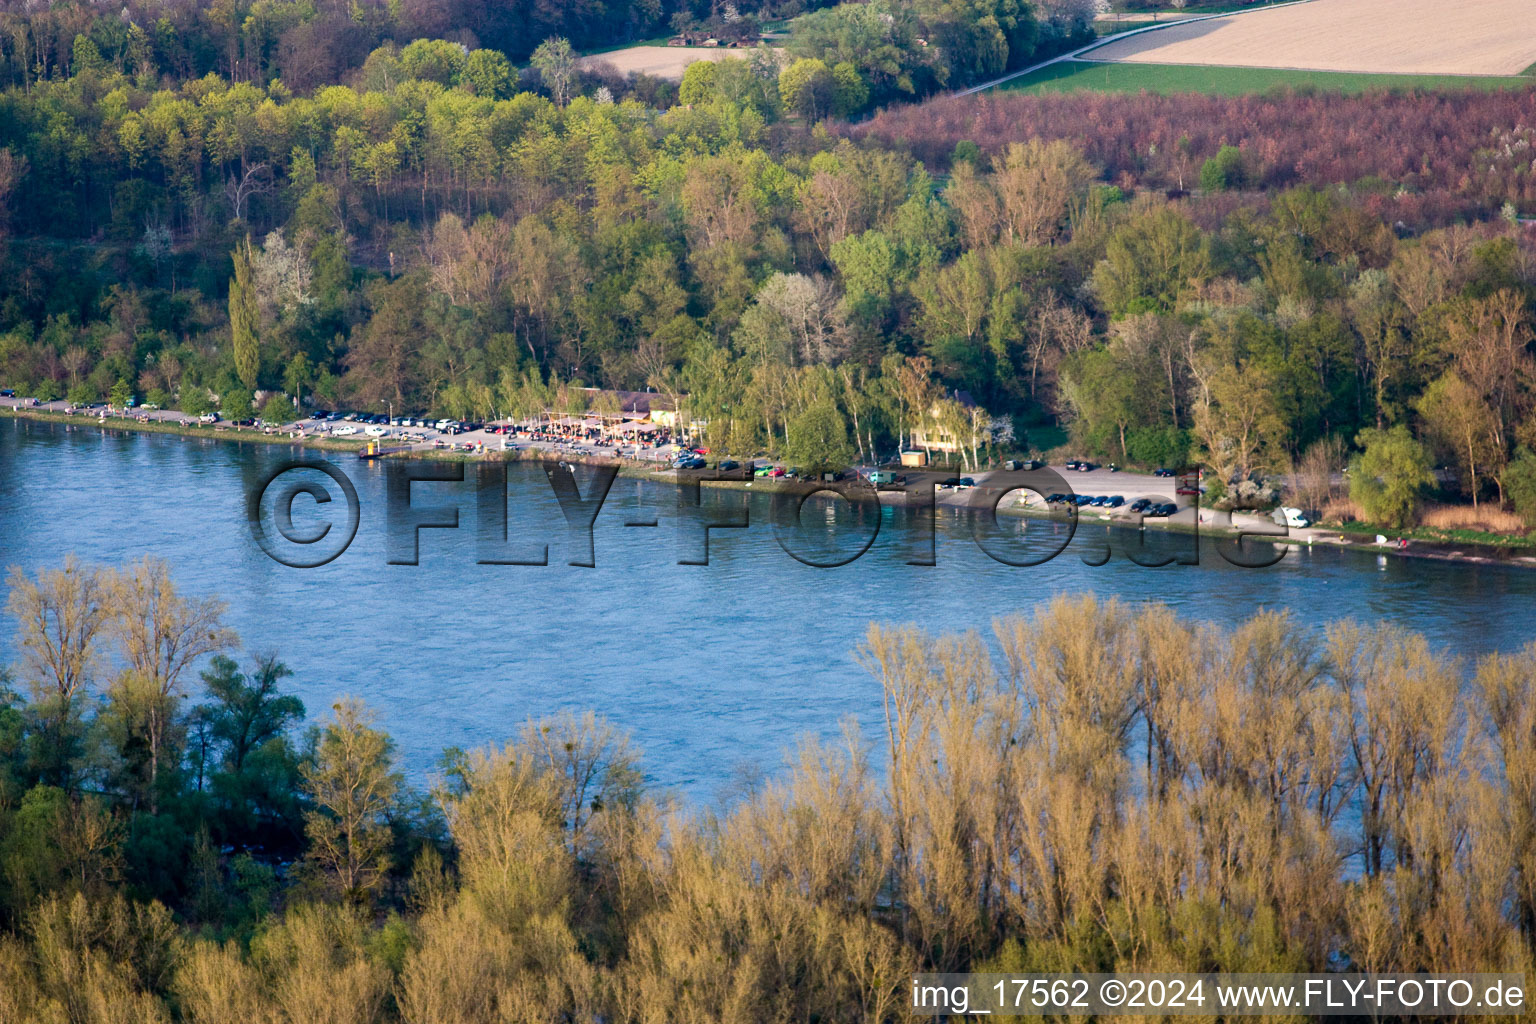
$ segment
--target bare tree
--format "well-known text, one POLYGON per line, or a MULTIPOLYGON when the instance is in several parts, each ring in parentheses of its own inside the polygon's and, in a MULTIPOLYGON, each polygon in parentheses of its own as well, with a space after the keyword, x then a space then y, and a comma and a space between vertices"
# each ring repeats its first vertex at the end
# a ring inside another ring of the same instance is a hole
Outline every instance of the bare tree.
POLYGON ((51 780, 60 784, 67 783, 71 723, 77 711, 76 702, 88 685, 99 658, 99 643, 109 620, 107 580, 100 569, 83 565, 71 554, 62 569, 40 572, 34 581, 18 567, 11 567, 7 582, 10 591, 5 610, 17 621, 17 644, 21 652, 21 666, 45 719, 43 730, 52 748, 51 780))
POLYGON ((147 558, 110 576, 111 623, 128 667, 120 681, 124 697, 134 704, 145 732, 150 761, 149 796, 151 814, 158 810, 158 779, 165 738, 180 699, 183 673, 201 657, 228 649, 238 642, 236 634, 222 623, 226 605, 215 598, 187 599, 180 594, 171 579, 168 564, 158 559, 147 558))
POLYGON ((389 865, 388 851, 392 839, 385 819, 401 781, 393 766, 393 743, 386 734, 371 727, 373 719, 361 702, 348 697, 334 706, 334 719, 324 729, 313 760, 303 767, 304 784, 316 807, 306 814, 306 833, 310 841, 309 859, 328 875, 347 901, 363 903, 382 882, 389 865))
POLYGON ((224 188, 225 197, 229 202, 236 221, 244 221, 247 206, 252 196, 270 191, 272 186, 270 169, 264 161, 244 168, 238 176, 232 173, 226 177, 224 188))

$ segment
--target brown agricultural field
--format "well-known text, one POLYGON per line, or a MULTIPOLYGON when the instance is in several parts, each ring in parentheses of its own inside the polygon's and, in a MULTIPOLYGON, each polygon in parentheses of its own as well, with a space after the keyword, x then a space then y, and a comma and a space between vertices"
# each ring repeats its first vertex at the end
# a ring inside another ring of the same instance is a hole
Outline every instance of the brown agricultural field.
POLYGON ((1515 75, 1536 63, 1536 3, 1527 0, 1313 0, 1307 3, 1195 22, 1112 42, 1092 52, 1093 60, 1164 64, 1277 67, 1324 71, 1424 74, 1515 75))
POLYGON ((751 51, 736 48, 649 46, 637 46, 595 54, 581 58, 579 63, 584 70, 590 70, 602 64, 610 65, 622 75, 637 73, 674 81, 680 81, 687 65, 699 60, 720 60, 730 57, 746 57, 751 51))

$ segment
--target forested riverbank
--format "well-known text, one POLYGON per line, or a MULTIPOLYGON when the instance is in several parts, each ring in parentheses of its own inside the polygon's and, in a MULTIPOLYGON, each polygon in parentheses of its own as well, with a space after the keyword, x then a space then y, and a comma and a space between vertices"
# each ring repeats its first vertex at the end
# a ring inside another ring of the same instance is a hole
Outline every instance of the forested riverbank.
MULTIPOLYGON (((169 22, 158 35, 114 16, 6 13, 38 62, 0 44, 0 149, 8 274, 0 295, 0 384, 46 398, 117 399, 272 419, 312 403, 486 418, 562 406, 584 385, 655 390, 700 424, 712 449, 738 457, 810 447, 854 462, 927 436, 971 453, 1053 448, 1141 466, 1205 463, 1222 491, 1340 473, 1359 456, 1388 500, 1339 502, 1338 517, 1411 526, 1424 496, 1485 507, 1523 526, 1536 517, 1531 338, 1532 253, 1529 91, 1242 97, 978 97, 911 104, 998 21, 976 68, 1017 55, 1023 14, 1002 3, 985 17, 922 4, 886 22, 858 4, 813 11, 790 23, 784 49, 692 66, 673 94, 647 80, 583 76, 543 51, 478 47, 499 36, 408 39, 410 20, 362 24, 367 42, 306 65, 292 48, 327 21, 294 9, 292 24, 169 22), (853 127, 829 117, 855 92, 890 109, 853 127), (1361 137, 1414 140, 1399 146, 1361 146, 1361 137)), ((1035 10, 1036 42, 1077 23, 1072 3, 1035 10)))
POLYGON ((616 724, 580 714, 509 726, 506 746, 446 753, 429 780, 402 776, 388 735, 359 702, 341 699, 309 728, 278 654, 242 655, 217 600, 180 592, 161 566, 149 561, 109 572, 77 563, 7 581, 19 655, 0 717, 0 978, 0 1011, 7 1020, 363 1021, 904 1019, 905 979, 915 970, 1147 971, 1529 970, 1533 898, 1522 878, 1536 841, 1531 775, 1536 649, 1459 664, 1394 627, 1335 624, 1322 636, 1268 612, 1230 630, 1192 624, 1164 609, 1072 598, 998 620, 992 645, 973 635, 929 636, 909 627, 872 627, 858 655, 884 692, 886 732, 804 747, 788 769, 744 784, 716 809, 676 804, 643 786, 643 761, 616 724))

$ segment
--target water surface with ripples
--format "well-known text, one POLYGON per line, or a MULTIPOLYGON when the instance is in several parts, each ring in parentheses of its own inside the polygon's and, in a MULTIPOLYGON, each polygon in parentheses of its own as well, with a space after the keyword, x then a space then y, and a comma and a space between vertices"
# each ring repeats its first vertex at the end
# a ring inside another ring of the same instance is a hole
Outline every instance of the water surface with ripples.
MULTIPOLYGON (((1056 594, 1089 592, 1130 602, 1161 601, 1194 618, 1232 625, 1261 607, 1288 609, 1307 622, 1342 617, 1398 623, 1461 655, 1518 648, 1533 639, 1536 570, 1383 556, 1326 548, 1292 550, 1270 569, 1236 569, 1203 547, 1200 565, 1145 569, 1118 555, 1097 567, 1107 531, 1084 525, 1063 554, 1040 566, 1016 567, 997 562, 978 549, 968 513, 939 510, 934 567, 910 566, 915 539, 903 511, 885 510, 869 552, 840 568, 813 568, 787 555, 775 535, 767 495, 704 489, 703 503, 747 508, 749 528, 711 532, 709 566, 678 566, 677 497, 671 485, 620 478, 596 520, 594 569, 570 567, 561 509, 537 465, 510 466, 509 533, 549 543, 549 566, 477 565, 472 491, 469 485, 417 484, 416 504, 459 504, 463 529, 423 531, 419 566, 386 564, 384 466, 328 455, 357 485, 362 525, 347 552, 323 567, 299 571, 273 562, 253 541, 245 510, 246 494, 273 465, 304 454, 294 449, 11 420, 0 422, 0 566, 55 567, 67 554, 114 565, 150 554, 168 560, 183 589, 220 594, 247 649, 276 651, 296 672, 290 683, 316 717, 343 693, 364 698, 397 740, 406 769, 424 775, 443 748, 505 740, 528 716, 590 708, 631 730, 653 785, 710 800, 743 764, 774 770, 801 735, 835 736, 849 717, 875 742, 883 730, 878 686, 854 655, 870 623, 916 623, 931 631, 988 630, 995 616, 1029 610, 1056 594), (625 526, 655 516, 655 528, 625 526)), ((790 546, 805 552, 855 550, 873 524, 843 503, 808 504, 790 546)), ((1058 526, 1004 521, 1000 541, 1039 551, 1058 543, 1058 526)), ((9 621, 0 627, 0 661, 14 658, 9 621)), ((302 497, 295 504, 297 525, 316 510, 302 497)))

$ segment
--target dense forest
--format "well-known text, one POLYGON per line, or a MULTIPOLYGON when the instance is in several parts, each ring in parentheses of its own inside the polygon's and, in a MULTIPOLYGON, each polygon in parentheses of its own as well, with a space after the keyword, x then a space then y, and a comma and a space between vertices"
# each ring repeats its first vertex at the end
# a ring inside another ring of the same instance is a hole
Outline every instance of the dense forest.
POLYGON ((1530 354, 1535 243, 1520 219, 1536 205, 1531 90, 1364 95, 968 97, 917 102, 934 91, 999 72, 1078 38, 1094 3, 948 3, 606 8, 539 5, 495 24, 453 8, 249 6, 169 6, 107 15, 76 4, 0 13, 0 207, 5 235, 0 293, 0 384, 46 399, 138 401, 280 421, 308 404, 467 416, 520 415, 571 399, 574 383, 663 392, 684 403, 719 452, 854 460, 890 455, 935 416, 972 459, 1059 445, 1124 464, 1202 463, 1214 468, 1212 501, 1306 465, 1327 478, 1360 452, 1382 471, 1344 514, 1406 523, 1424 490, 1536 515, 1536 440, 1530 354), (775 44, 691 66, 677 84, 576 64, 572 45, 646 36, 664 21, 735 24, 749 15, 777 26, 775 44))
POLYGON ((8 582, 18 661, 0 696, 0 1018, 13 1024, 655 1022, 897 1021, 913 971, 1530 971, 1536 916, 1536 646, 1467 668, 1394 627, 1337 623, 1324 633, 1268 612, 1227 631, 1182 621, 1166 608, 1066 599, 995 623, 995 641, 874 626, 857 655, 884 688, 886 733, 805 745, 783 770, 743 779, 714 809, 683 806, 644 785, 643 762, 618 727, 587 714, 527 722, 499 748, 446 751, 429 780, 403 778, 390 739, 356 700, 343 699, 301 735, 304 706, 285 690, 291 671, 272 653, 239 655, 219 601, 180 593, 162 565, 147 561, 113 570, 71 563, 8 582))

